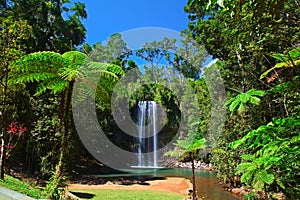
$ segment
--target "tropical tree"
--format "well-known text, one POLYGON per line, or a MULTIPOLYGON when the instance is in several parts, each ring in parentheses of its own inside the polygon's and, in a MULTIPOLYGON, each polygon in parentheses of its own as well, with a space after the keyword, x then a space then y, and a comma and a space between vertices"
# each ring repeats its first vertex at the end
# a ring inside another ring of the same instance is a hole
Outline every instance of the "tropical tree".
POLYGON ((61 134, 61 149, 58 163, 52 180, 56 183, 49 188, 50 192, 55 190, 60 182, 63 174, 65 161, 67 152, 69 132, 70 110, 73 89, 75 80, 80 74, 80 68, 85 65, 87 66, 87 70, 93 70, 98 73, 106 74, 113 83, 118 79, 118 75, 122 75, 123 71, 119 66, 110 64, 90 62, 89 64, 87 61, 87 55, 78 51, 71 51, 61 54, 53 52, 39 52, 30 54, 23 57, 16 61, 13 66, 12 73, 16 76, 10 80, 10 84, 19 84, 23 83, 27 84, 32 83, 38 84, 35 95, 41 95, 42 93, 49 92, 58 93, 61 95, 59 109, 59 116, 60 120, 59 131, 61 134))
POLYGON ((7 0, 5 14, 12 17, 17 20, 18 19, 26 20, 31 27, 32 25, 32 33, 27 40, 21 42, 26 45, 25 49, 27 53, 31 53, 41 51, 52 51, 64 53, 83 43, 85 39, 86 30, 82 22, 82 20, 87 18, 87 13, 85 9, 85 4, 79 2, 75 2, 71 0, 7 0))
POLYGON ((93 61, 102 62, 113 63, 123 67, 124 68, 128 58, 132 53, 132 51, 131 50, 127 48, 127 46, 126 42, 122 39, 122 35, 118 33, 115 33, 110 36, 107 40, 105 44, 102 44, 99 42, 93 45, 93 50, 91 54, 91 58, 93 61))
POLYGON ((177 48, 175 44, 176 40, 177 39, 164 37, 161 41, 158 41, 148 42, 143 45, 143 47, 136 52, 136 56, 137 56, 147 61, 151 68, 147 68, 152 70, 152 76, 151 78, 155 80, 156 84, 157 83, 159 82, 159 78, 162 74, 159 74, 159 68, 161 67, 162 63, 168 61, 170 57, 170 52, 175 50, 177 48))
POLYGON ((23 54, 22 49, 24 46, 20 43, 24 40, 30 38, 31 28, 26 21, 20 20, 14 21, 12 17, 3 18, 5 17, 0 17, 0 72, 0 93, 1 97, 0 114, 1 119, 0 126, 0 138, 1 142, 0 147, 1 148, 0 153, 0 178, 4 178, 4 173, 3 169, 4 165, 5 137, 5 131, 8 125, 12 119, 8 117, 7 112, 7 102, 8 96, 10 89, 8 83, 10 76, 9 74, 10 70, 12 61, 13 63, 17 59, 23 54))
POLYGON ((169 57, 168 59, 169 61, 173 66, 173 67, 183 74, 186 78, 192 78, 197 79, 199 78, 203 68, 203 64, 208 56, 208 55, 204 46, 204 45, 199 44, 196 40, 194 40, 192 33, 190 30, 185 30, 181 32, 181 46, 176 49, 174 53, 175 54, 173 59, 169 57))
POLYGON ((195 156, 200 149, 204 149, 206 140, 204 138, 200 139, 194 136, 196 135, 190 133, 188 137, 184 139, 177 140, 175 144, 174 142, 175 148, 176 149, 167 152, 165 155, 179 158, 185 154, 188 154, 191 160, 192 164, 192 174, 193 194, 193 200, 196 200, 196 191, 195 172, 195 165, 194 160, 195 162, 195 156))

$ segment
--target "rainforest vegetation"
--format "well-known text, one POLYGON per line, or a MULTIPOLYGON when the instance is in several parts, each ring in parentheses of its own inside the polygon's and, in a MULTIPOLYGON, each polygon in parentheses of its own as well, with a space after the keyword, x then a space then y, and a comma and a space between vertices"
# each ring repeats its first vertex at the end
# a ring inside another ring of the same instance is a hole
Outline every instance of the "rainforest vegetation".
MULTIPOLYGON (((236 187, 244 186, 254 192, 247 195, 248 199, 272 199, 272 193, 283 193, 289 199, 300 199, 300 37, 300 2, 296 0, 219 0, 188 0, 184 9, 189 20, 186 30, 181 30, 181 47, 175 45, 177 39, 171 38, 145 43, 141 49, 131 51, 119 33, 111 34, 106 43, 86 44, 85 40, 87 32, 83 22, 88 14, 83 3, 66 0, 6 0, 0 2, 0 142, 0 178, 15 171, 33 175, 48 182, 45 188, 49 197, 59 198, 59 186, 81 166, 97 163, 81 142, 73 122, 71 107, 81 102, 72 102, 74 82, 79 79, 86 82, 80 70, 82 66, 91 73, 101 73, 101 78, 97 86, 95 102, 98 121, 107 136, 114 143, 128 151, 134 151, 134 139, 118 128, 111 111, 111 99, 114 86, 128 71, 134 72, 133 81, 143 73, 145 83, 150 80, 155 83, 145 84, 131 95, 129 103, 132 114, 138 100, 154 100, 166 109, 166 124, 160 133, 160 145, 166 144, 177 132, 183 120, 188 125, 180 131, 182 137, 177 140, 176 146, 194 159, 203 159, 201 152, 210 152, 209 161, 222 180, 236 187), (145 62, 139 67, 133 58, 138 58, 145 62), (189 87, 183 88, 177 84, 184 80, 189 87), (207 59, 215 62, 206 68, 207 59), (224 90, 216 89, 220 85, 224 86, 224 90), (215 119, 220 119, 222 123, 214 123, 215 119)), ((134 88, 134 82, 127 87, 134 88)), ((190 159, 181 155, 180 159, 190 159)))

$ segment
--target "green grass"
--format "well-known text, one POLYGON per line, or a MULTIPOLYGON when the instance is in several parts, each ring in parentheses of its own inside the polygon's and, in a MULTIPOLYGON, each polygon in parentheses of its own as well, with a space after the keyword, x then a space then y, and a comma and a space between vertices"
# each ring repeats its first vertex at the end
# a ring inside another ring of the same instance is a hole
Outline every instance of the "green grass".
POLYGON ((185 196, 177 194, 170 193, 157 191, 143 190, 116 190, 102 189, 96 190, 92 189, 88 189, 86 190, 73 190, 69 191, 71 192, 75 195, 83 199, 102 200, 182 200, 185 196))
POLYGON ((36 198, 44 198, 43 191, 38 188, 37 188, 25 183, 22 181, 18 179, 8 175, 5 175, 4 179, 2 180, 0 180, 0 186, 13 190, 31 197, 36 198))

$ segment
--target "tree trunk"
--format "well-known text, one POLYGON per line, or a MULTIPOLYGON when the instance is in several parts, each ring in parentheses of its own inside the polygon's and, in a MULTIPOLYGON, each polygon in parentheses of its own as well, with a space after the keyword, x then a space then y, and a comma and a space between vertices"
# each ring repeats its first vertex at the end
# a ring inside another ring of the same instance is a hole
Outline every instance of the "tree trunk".
MULTIPOLYGON (((67 154, 68 146, 68 141, 69 123, 69 114, 71 102, 72 94, 74 83, 76 81, 70 81, 67 93, 66 99, 61 100, 64 102, 65 102, 65 106, 63 106, 64 110, 62 115, 63 117, 64 118, 60 120, 63 120, 64 129, 62 135, 62 144, 59 158, 59 162, 57 166, 56 165, 55 178, 57 179, 61 178, 61 177, 63 174, 65 162, 67 154)), ((65 95, 62 96, 65 97, 65 95)))
POLYGON ((0 179, 3 179, 4 177, 4 171, 5 153, 5 144, 4 135, 6 127, 6 104, 7 98, 8 80, 8 64, 6 64, 4 74, 3 92, 2 103, 2 108, 0 114, 1 121, 0 124, 0 132, 1 130, 0 136, 1 144, 0 161, 0 179))
POLYGON ((196 197, 196 187, 195 176, 195 172, 194 157, 195 159, 194 153, 190 153, 190 155, 192 162, 192 180, 193 190, 193 194, 192 199, 194 200, 198 199, 196 197))
POLYGON ((0 159, 0 179, 3 179, 4 177, 4 161, 5 153, 5 149, 4 145, 5 145, 3 136, 4 136, 3 132, 1 132, 1 137, 0 135, 1 141, 1 148, 0 152, 1 150, 0 159))

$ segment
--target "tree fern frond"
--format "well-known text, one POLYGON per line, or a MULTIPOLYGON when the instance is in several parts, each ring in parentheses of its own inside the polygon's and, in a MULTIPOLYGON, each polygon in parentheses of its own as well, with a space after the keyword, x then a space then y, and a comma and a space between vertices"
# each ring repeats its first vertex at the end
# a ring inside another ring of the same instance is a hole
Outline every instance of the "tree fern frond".
POLYGON ((79 70, 75 68, 76 69, 69 67, 65 67, 60 69, 59 68, 58 75, 63 79, 69 81, 74 80, 79 74, 79 70))
POLYGON ((55 93, 61 92, 62 91, 68 86, 68 82, 61 80, 60 80, 56 78, 56 79, 47 80, 47 81, 41 83, 37 89, 35 96, 38 96, 44 93, 48 90, 50 90, 55 93))
POLYGON ((232 102, 236 100, 236 97, 232 97, 234 98, 230 98, 230 99, 226 101, 224 105, 227 106, 232 103, 232 102))
POLYGON ((241 182, 244 183, 248 183, 251 179, 252 181, 253 175, 254 173, 255 175, 255 171, 253 170, 249 171, 251 170, 247 171, 246 172, 242 174, 241 178, 241 182))
POLYGON ((234 99, 236 100, 232 102, 229 107, 230 112, 233 113, 236 109, 238 106, 240 102, 238 99, 234 99))
POLYGON ((254 105, 259 105, 261 101, 258 97, 252 96, 249 97, 249 102, 254 105))
POLYGON ((243 159, 247 161, 253 161, 255 158, 255 156, 251 154, 244 154, 240 157, 243 159))
POLYGON ((100 69, 114 73, 116 75, 122 75, 124 74, 124 70, 119 66, 114 64, 98 62, 90 62, 89 64, 88 62, 87 69, 100 69))
POLYGON ((265 91, 252 89, 247 92, 247 93, 252 96, 256 96, 263 97, 265 95, 265 91))
POLYGON ((12 64, 12 73, 23 74, 21 73, 36 72, 53 72, 57 71, 60 67, 68 66, 68 64, 66 61, 59 53, 51 52, 43 51, 45 52, 38 52, 26 55, 22 57, 12 64))
POLYGON ((277 63, 274 67, 273 67, 269 69, 262 74, 261 73, 260 79, 262 79, 267 76, 270 72, 276 69, 286 68, 290 68, 296 66, 298 66, 300 63, 300 58, 299 60, 300 52, 300 48, 296 48, 288 52, 288 55, 276 53, 271 54, 272 57, 282 62, 277 63))
POLYGON ((38 82, 44 81, 48 79, 54 78, 55 76, 54 74, 50 73, 29 73, 31 74, 27 74, 21 75, 17 77, 12 78, 7 82, 10 84, 29 83, 38 82))
POLYGON ((109 64, 108 69, 107 67, 107 71, 108 71, 112 72, 117 75, 123 75, 124 74, 124 70, 119 66, 114 64, 109 64))
POLYGON ((88 56, 85 54, 81 52, 77 51, 67 51, 69 52, 65 52, 62 56, 64 59, 68 60, 69 63, 73 66, 80 66, 84 64, 87 60, 88 56))
POLYGON ((261 177, 257 174, 255 174, 252 182, 253 188, 258 191, 262 191, 263 189, 265 184, 264 183, 260 178, 261 177))

